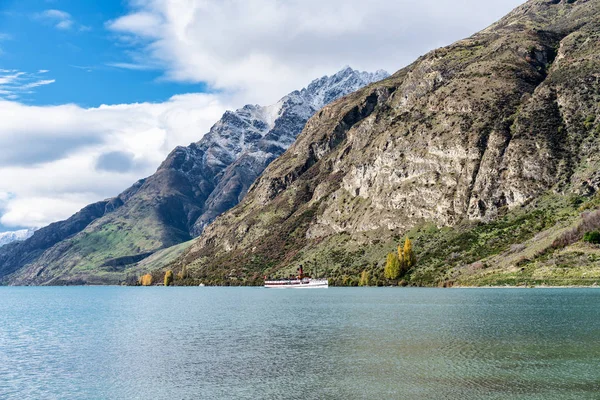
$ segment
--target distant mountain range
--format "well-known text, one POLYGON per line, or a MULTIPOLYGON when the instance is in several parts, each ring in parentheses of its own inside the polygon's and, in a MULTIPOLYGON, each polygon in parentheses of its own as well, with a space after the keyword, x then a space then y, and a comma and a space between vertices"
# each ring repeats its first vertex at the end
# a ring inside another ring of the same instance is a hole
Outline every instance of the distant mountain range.
POLYGON ((290 146, 312 116, 324 106, 373 82, 386 78, 388 74, 382 70, 374 73, 360 72, 347 67, 333 75, 317 79, 304 89, 290 93, 271 106, 248 105, 235 111, 228 111, 199 142, 174 149, 153 175, 138 182, 117 197, 89 205, 67 220, 55 223, 39 230, 29 239, 0 248, 0 280, 18 284, 118 283, 139 273, 139 269, 129 268, 159 250, 188 241, 197 236, 219 215, 237 204, 264 169, 290 146))
POLYGON ((16 241, 22 241, 27 239, 32 236, 36 229, 24 229, 22 230, 4 232, 0 232, 0 246, 16 241))

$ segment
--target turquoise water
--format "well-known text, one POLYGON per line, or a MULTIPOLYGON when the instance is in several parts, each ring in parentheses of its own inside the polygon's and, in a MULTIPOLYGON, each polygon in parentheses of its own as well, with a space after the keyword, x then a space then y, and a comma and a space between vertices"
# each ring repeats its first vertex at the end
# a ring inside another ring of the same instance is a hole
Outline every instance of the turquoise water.
POLYGON ((259 288, 69 287, 23 288, 0 287, 0 399, 421 399, 600 399, 600 289, 452 289, 332 288, 324 290, 271 290, 259 288))

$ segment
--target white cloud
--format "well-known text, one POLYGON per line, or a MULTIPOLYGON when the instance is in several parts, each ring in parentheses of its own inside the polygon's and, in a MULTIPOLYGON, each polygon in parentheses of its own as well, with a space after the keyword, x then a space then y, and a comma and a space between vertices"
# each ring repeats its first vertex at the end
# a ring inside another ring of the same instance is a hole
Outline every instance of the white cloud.
POLYGON ((68 194, 64 195, 59 195, 55 197, 30 197, 17 201, 9 202, 5 208, 4 213, 0 221, 4 225, 8 227, 12 226, 15 227, 24 226, 31 227, 46 226, 49 222, 46 211, 50 208, 55 215, 63 215, 72 214, 74 209, 80 208, 82 202, 90 201, 93 197, 82 194, 68 194))
POLYGON ((54 83, 55 81, 54 79, 51 79, 47 80, 41 80, 34 82, 29 83, 22 86, 23 89, 29 89, 33 88, 50 84, 54 83))
POLYGON ((49 9, 41 13, 42 16, 48 18, 57 20, 62 21, 71 19, 71 15, 69 13, 62 11, 53 9, 49 9))
POLYGON ((156 67, 149 65, 140 64, 132 63, 127 63, 122 62, 118 63, 108 63, 105 65, 112 67, 124 69, 141 71, 157 69, 156 67))
POLYGON ((43 20, 54 25, 57 29, 66 30, 70 29, 73 26, 74 22, 71 15, 67 12, 59 10, 53 9, 49 9, 35 15, 37 19, 43 20))
POLYGON ((140 63, 139 52, 135 52, 136 64, 159 65, 163 68, 167 79, 186 82, 206 82, 214 88, 222 90, 237 90, 248 102, 269 103, 313 78, 334 72, 346 64, 362 70, 376 70, 382 68, 394 72, 428 50, 448 44, 483 28, 520 4, 523 0, 486 1, 476 0, 343 0, 252 0, 180 0, 131 0, 131 13, 106 24, 108 29, 128 39, 137 51, 142 43, 142 53, 147 61, 140 63))
POLYGON ((89 73, 96 69, 96 67, 92 66, 86 66, 72 65, 68 65, 73 68, 82 70, 89 73))
POLYGON ((73 21, 69 19, 70 20, 63 20, 59 22, 55 25, 57 29, 67 30, 71 28, 73 25, 73 21))
POLYGON ((8 70, 2 70, 1 72, 7 75, 4 75, 0 76, 0 86, 14 83, 15 82, 22 76, 26 73, 13 70, 12 71, 8 70))
POLYGON ((129 33, 140 36, 151 38, 159 38, 159 32, 156 28, 163 23, 162 19, 159 13, 149 12, 135 12, 120 18, 110 23, 110 28, 116 31, 120 31, 129 33))
POLYGON ((0 154, 0 202, 4 211, 0 219, 0 224, 10 227, 35 227, 66 218, 87 204, 116 195, 142 177, 152 174, 168 153, 177 145, 186 145, 200 139, 229 106, 227 97, 219 97, 209 94, 189 94, 174 97, 163 103, 128 104, 83 108, 73 105, 38 107, 0 100, 0 148, 11 150, 0 154), (125 154, 130 158, 130 164, 122 166, 114 153, 125 154))
POLYGON ((66 31, 75 28, 80 31, 88 31, 92 29, 88 26, 79 24, 75 21, 70 13, 60 10, 54 9, 50 9, 34 15, 34 18, 45 22, 52 25, 57 29, 66 31))
POLYGON ((0 69, 0 100, 5 99, 13 100, 19 98, 24 93, 31 93, 33 89, 54 83, 55 79, 41 79, 41 75, 50 71, 46 70, 40 70, 36 73, 31 73, 15 70, 0 69))
MULTIPOLYGON (((474 0, 329 0, 130 0, 131 13, 105 24, 125 50, 122 58, 108 65, 118 68, 164 70, 164 79, 183 82, 206 82, 216 93, 176 96, 163 103, 124 104, 87 108, 70 105, 35 107, 1 99, 14 99, 25 91, 54 82, 44 69, 33 74, 12 70, 0 70, 0 148, 10 150, 0 153, 0 203, 3 209, 0 224, 11 226, 39 226, 68 217, 86 204, 116 195, 140 178, 151 174, 173 147, 199 140, 220 117, 223 111, 249 103, 270 104, 292 90, 303 87, 313 79, 336 71, 345 65, 372 71, 382 68, 394 72, 428 50, 448 44, 483 28, 519 4, 523 0, 486 1, 474 0)), ((84 29, 67 12, 47 9, 39 18, 59 29, 84 29)), ((96 67, 72 66, 89 72, 96 67)))

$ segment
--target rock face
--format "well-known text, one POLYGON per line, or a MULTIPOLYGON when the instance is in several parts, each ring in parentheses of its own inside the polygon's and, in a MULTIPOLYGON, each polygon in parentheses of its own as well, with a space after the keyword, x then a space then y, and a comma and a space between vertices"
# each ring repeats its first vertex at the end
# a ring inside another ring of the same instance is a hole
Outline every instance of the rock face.
POLYGON ((16 284, 118 283, 137 271, 128 271, 130 266, 158 250, 187 241, 200 234, 216 216, 234 206, 244 197, 249 187, 268 165, 291 145, 310 117, 325 105, 368 84, 389 76, 383 71, 368 73, 345 68, 336 74, 313 81, 307 88, 290 93, 275 104, 267 107, 250 105, 224 115, 199 142, 173 150, 154 175, 140 181, 118 197, 89 206, 69 219, 41 229, 29 240, 0 250, 0 278, 13 274, 4 280, 16 284))
POLYGON ((401 234, 423 222, 448 227, 465 220, 491 221, 503 210, 516 208, 547 192, 592 194, 600 187, 600 0, 530 0, 487 29, 452 45, 431 52, 387 79, 373 84, 327 106, 311 118, 296 142, 264 171, 241 203, 215 220, 178 263, 191 267, 199 278, 226 277, 231 280, 250 282, 264 275, 308 261, 328 243, 363 244, 401 234))
POLYGON ((359 72, 347 67, 331 77, 324 77, 314 81, 306 88, 291 93, 272 106, 265 107, 248 105, 238 111, 226 113, 199 144, 201 151, 205 154, 204 167, 211 171, 206 175, 211 176, 208 195, 204 203, 201 214, 193 223, 192 234, 198 236, 215 217, 239 203, 255 180, 272 161, 283 153, 294 141, 312 115, 327 104, 359 89, 370 83, 384 79, 389 75, 384 70, 373 73, 359 72))

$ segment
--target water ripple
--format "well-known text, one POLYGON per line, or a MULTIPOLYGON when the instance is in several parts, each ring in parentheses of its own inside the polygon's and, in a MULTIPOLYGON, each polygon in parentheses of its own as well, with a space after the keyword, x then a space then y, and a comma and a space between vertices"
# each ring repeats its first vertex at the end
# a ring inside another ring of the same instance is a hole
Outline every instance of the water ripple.
POLYGON ((600 309, 600 290, 446 290, 424 289, 331 289, 319 291, 274 291, 252 288, 87 288, 0 288, 0 399, 163 399, 230 398, 241 399, 594 399, 600 391, 600 309))

